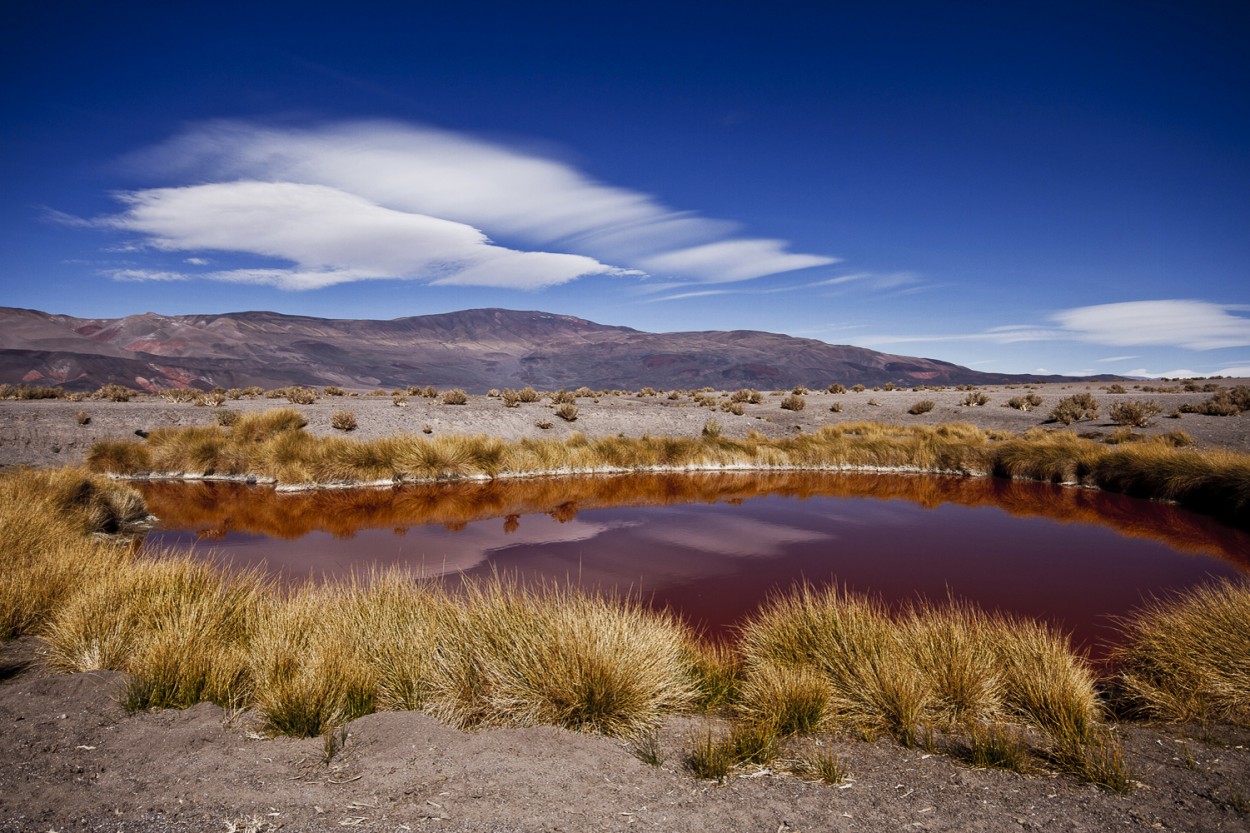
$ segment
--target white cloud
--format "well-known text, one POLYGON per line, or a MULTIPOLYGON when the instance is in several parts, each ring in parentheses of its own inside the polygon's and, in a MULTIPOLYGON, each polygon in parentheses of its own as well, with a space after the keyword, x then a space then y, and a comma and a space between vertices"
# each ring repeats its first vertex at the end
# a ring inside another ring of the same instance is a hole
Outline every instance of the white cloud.
MULTIPOLYGON (((442 219, 380 207, 360 197, 322 185, 245 181, 141 191, 120 196, 128 207, 124 214, 99 221, 107 226, 143 235, 150 247, 164 251, 220 251, 264 256, 294 263, 292 268, 246 268, 206 273, 198 276, 219 281, 273 285, 285 289, 302 290, 367 279, 424 279, 436 283, 474 285, 529 289, 567 282, 579 276, 612 272, 613 268, 583 256, 537 252, 520 252, 491 244, 482 233, 470 226, 442 219)), ((123 280, 162 279, 138 270, 124 270, 113 275, 123 280)))
POLYGON ((188 276, 181 273, 167 271, 135 269, 116 269, 107 272, 114 280, 125 282, 145 282, 150 281, 157 282, 180 281, 187 280, 188 276))
POLYGON ((1117 356, 1095 359, 1096 362, 1103 363, 1112 363, 1128 361, 1139 358, 1137 355, 1127 355, 1125 356, 1117 356))
POLYGON ((836 277, 816 282, 809 285, 814 287, 843 285, 851 283, 858 283, 870 286, 874 289, 888 289, 913 285, 920 282, 920 277, 914 273, 906 272, 882 273, 861 272, 836 277))
POLYGON ((1243 307, 1222 305, 1196 300, 1162 300, 1125 302, 1084 307, 1063 311, 1052 316, 1072 337, 1084 341, 1110 345, 1164 345, 1199 350, 1217 349, 1250 345, 1250 318, 1233 314, 1244 311, 1243 307))
POLYGON ((192 231, 185 216, 177 236, 136 220, 140 210, 150 218, 162 212, 155 203, 176 199, 176 193, 210 186, 142 191, 129 195, 132 207, 117 225, 152 236, 157 245, 187 251, 210 240, 221 250, 285 257, 304 267, 287 283, 293 286, 373 276, 433 277, 434 282, 529 287, 561 283, 580 275, 612 271, 603 261, 700 282, 730 282, 833 263, 834 257, 786 252, 786 241, 732 237, 734 224, 671 210, 645 194, 599 183, 567 164, 533 153, 459 133, 378 120, 299 129, 267 127, 234 121, 201 125, 134 160, 146 170, 243 189, 263 184, 307 189, 245 209, 246 223, 218 213, 229 229, 214 234, 206 221, 192 231), (438 247, 427 257, 412 251, 434 239, 460 252, 475 248, 472 262, 456 265, 438 247), (486 234, 530 247, 552 248, 561 253, 519 252, 487 244, 486 234), (316 228, 301 231, 283 217, 285 212, 317 218, 316 228), (418 261, 441 266, 433 275, 416 275, 418 261), (402 257, 399 240, 408 233, 416 235, 402 257), (348 211, 338 223, 332 219, 330 209, 348 211), (386 240, 382 253, 372 251, 379 236, 386 240), (257 226, 284 226, 264 234, 257 226), (319 234, 331 230, 332 242, 319 234))
MULTIPOLYGON (((958 341, 985 342, 1003 344, 1037 341, 1077 341, 1116 346, 1167 346, 1201 351, 1250 345, 1250 318, 1238 314, 1249 308, 1238 305, 1222 305, 1196 300, 1165 300, 1124 302, 1075 308, 1054 313, 1049 318, 1060 326, 1051 328, 1034 325, 1004 325, 973 333, 933 335, 878 335, 863 339, 864 344, 886 344, 916 342, 931 343, 958 341)), ((1099 360, 1108 362, 1130 360, 1136 356, 1123 356, 1099 360)))
POLYGON ((205 266, 211 262, 204 258, 198 257, 189 257, 184 260, 185 263, 196 266, 205 266))

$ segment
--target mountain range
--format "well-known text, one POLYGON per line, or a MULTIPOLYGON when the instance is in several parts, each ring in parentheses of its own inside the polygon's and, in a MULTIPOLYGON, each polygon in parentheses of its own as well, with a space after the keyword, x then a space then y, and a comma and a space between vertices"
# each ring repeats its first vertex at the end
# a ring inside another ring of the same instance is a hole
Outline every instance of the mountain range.
POLYGON ((785 388, 800 384, 815 388, 838 382, 848 385, 987 384, 1058 380, 1065 377, 984 373, 943 361, 899 355, 768 332, 742 330, 652 333, 545 312, 483 309, 383 320, 328 319, 263 312, 170 316, 148 313, 111 319, 87 319, 0 306, 0 381, 90 390, 109 382, 149 391, 172 387, 277 387, 296 384, 363 389, 414 385, 463 388, 472 392, 507 387, 620 389, 659 388, 785 388))

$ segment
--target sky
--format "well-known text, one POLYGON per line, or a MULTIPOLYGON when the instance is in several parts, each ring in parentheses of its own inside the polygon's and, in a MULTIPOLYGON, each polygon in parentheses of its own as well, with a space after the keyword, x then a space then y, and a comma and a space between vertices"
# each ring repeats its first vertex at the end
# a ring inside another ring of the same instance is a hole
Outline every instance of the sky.
POLYGON ((540 310, 650 331, 756 329, 945 360, 992 372, 1169 376, 1250 375, 1250 5, 1240 2, 721 2, 333 3, 92 3, 9 0, 0 34, 0 304, 84 317, 263 310, 338 318, 391 318, 481 307, 540 310))

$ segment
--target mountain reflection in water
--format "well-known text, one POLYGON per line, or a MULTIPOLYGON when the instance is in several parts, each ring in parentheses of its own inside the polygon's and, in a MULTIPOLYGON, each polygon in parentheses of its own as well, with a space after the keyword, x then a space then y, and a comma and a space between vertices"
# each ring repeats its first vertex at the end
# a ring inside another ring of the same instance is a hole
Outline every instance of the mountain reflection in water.
POLYGON ((535 580, 574 580, 591 589, 639 593, 655 606, 669 606, 714 635, 725 635, 772 593, 804 580, 880 594, 889 602, 953 595, 998 610, 1056 621, 1094 652, 1112 632, 1109 617, 1124 614, 1147 596, 1184 589, 1212 577, 1250 575, 1250 534, 1171 505, 1089 490, 986 478, 803 472, 680 474, 528 479, 289 493, 231 483, 150 482, 137 484, 161 525, 143 545, 150 548, 195 546, 199 552, 215 551, 237 565, 263 564, 291 579, 338 577, 375 567, 403 566, 423 576, 504 572, 535 580))

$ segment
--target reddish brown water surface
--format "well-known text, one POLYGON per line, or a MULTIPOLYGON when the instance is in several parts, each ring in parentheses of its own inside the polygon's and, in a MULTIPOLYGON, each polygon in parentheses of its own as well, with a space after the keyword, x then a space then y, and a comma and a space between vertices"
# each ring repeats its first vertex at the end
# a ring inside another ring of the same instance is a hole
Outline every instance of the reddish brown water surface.
POLYGON ((342 577, 371 567, 400 565, 424 576, 515 574, 525 579, 573 580, 590 589, 639 593, 657 607, 670 607, 713 636, 727 634, 771 594, 803 580, 874 593, 893 603, 953 595, 995 610, 1049 620, 1071 632, 1076 642, 1098 655, 1114 632, 1110 618, 1125 614, 1147 597, 1182 590, 1215 577, 1250 576, 1250 534, 1170 505, 1100 492, 996 479, 864 474, 754 473, 543 479, 407 486, 392 489, 279 493, 267 488, 223 483, 147 483, 139 486, 162 527, 146 540, 146 547, 188 547, 220 554, 236 565, 262 565, 290 579, 342 577))

